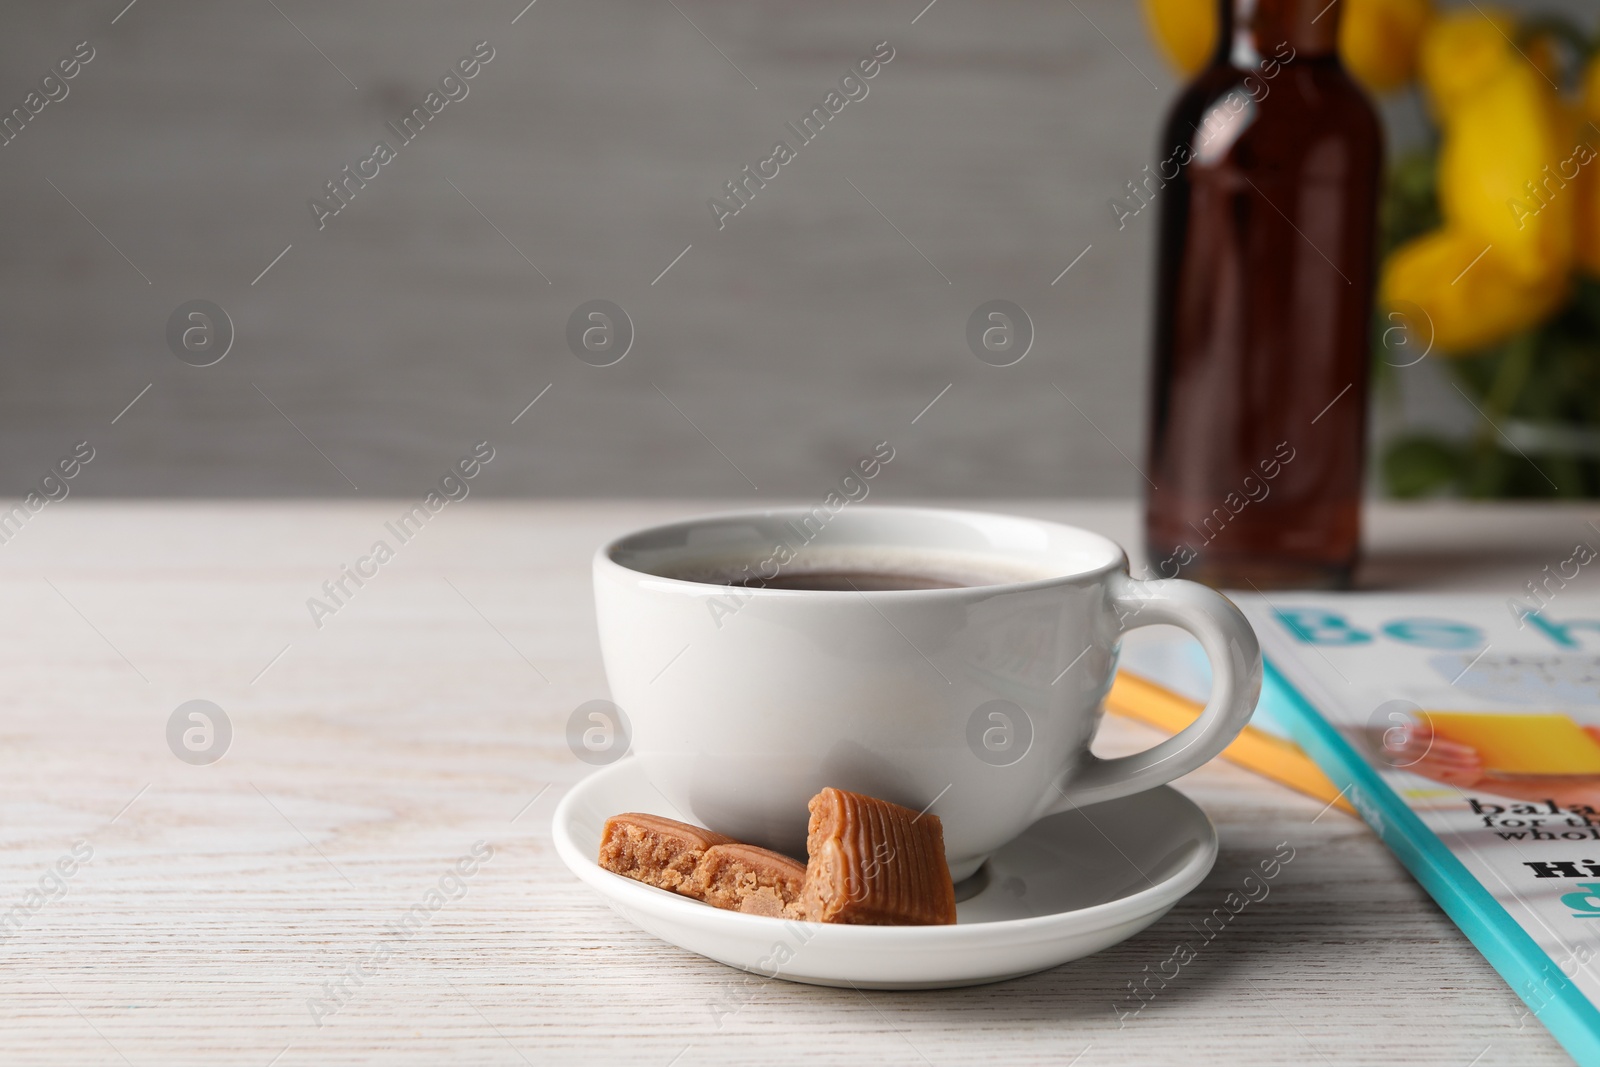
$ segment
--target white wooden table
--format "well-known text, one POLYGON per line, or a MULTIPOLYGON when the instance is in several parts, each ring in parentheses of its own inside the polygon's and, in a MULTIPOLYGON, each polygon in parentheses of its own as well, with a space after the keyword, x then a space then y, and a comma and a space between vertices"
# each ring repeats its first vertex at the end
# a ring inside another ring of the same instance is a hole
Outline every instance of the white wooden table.
MULTIPOLYGON (((555 799, 588 770, 566 750, 563 726, 577 704, 605 694, 588 591, 587 560, 597 542, 628 527, 705 509, 700 503, 453 503, 317 630, 304 602, 379 538, 403 504, 102 504, 72 499, 50 506, 0 549, 0 805, 0 1062, 93 1064, 588 1063, 1078 1063, 1530 1065, 1567 1062, 1563 1052, 1379 843, 1355 820, 1219 762, 1180 783, 1217 821, 1223 850, 1213 875, 1165 919, 1129 943, 1046 974, 967 991, 864 994, 769 982, 747 987, 741 975, 638 933, 566 872, 551 849, 548 824, 555 799), (1114 1006, 1280 841, 1297 850, 1265 900, 1251 905, 1138 1015, 1120 1020, 1114 1006), (210 766, 179 761, 165 739, 169 716, 191 698, 215 701, 234 730, 226 756, 210 766), (372 947, 443 879, 453 896, 381 959, 372 947), (459 883, 445 876, 479 842, 493 854, 459 883), (93 853, 67 877, 50 873, 74 850, 93 853)), ((1509 593, 1547 562, 1563 558, 1596 510, 1384 508, 1372 516, 1375 576, 1509 593)), ((1130 541, 1132 506, 1026 503, 1006 509, 1080 522, 1130 541)), ((1113 719, 1102 751, 1142 747, 1154 735, 1113 719)))

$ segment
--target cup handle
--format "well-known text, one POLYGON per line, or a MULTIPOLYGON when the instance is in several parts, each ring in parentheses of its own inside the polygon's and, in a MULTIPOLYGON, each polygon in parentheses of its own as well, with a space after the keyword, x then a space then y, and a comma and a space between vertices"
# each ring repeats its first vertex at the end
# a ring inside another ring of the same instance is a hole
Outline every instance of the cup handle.
POLYGON ((1246 618, 1226 597, 1199 583, 1177 579, 1137 580, 1120 573, 1110 579, 1108 605, 1117 633, 1143 626, 1172 623, 1199 639, 1213 671, 1212 693, 1199 718, 1179 733, 1144 752, 1107 760, 1085 753, 1082 761, 1056 779, 1057 803, 1050 809, 1052 813, 1103 802, 1143 791, 1168 782, 1202 766, 1230 744, 1249 720, 1258 700, 1262 678, 1262 661, 1258 641, 1246 618))

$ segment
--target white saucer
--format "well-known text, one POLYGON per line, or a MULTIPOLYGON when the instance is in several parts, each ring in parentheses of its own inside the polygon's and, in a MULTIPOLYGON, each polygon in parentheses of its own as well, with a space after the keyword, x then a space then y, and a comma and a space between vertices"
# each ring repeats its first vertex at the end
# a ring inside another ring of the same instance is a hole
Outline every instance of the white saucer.
POLYGON ((645 778, 631 756, 582 780, 563 798, 553 817, 553 836, 559 855, 571 870, 637 926, 673 944, 743 970, 802 983, 884 989, 956 987, 998 981, 1047 969, 1114 945, 1154 923, 1207 875, 1217 856, 1216 832, 1202 810, 1169 786, 1044 819, 993 855, 980 873, 957 889, 978 890, 959 904, 955 926, 885 927, 802 923, 721 910, 608 872, 595 863, 603 824, 612 815, 630 811, 679 817, 645 778))

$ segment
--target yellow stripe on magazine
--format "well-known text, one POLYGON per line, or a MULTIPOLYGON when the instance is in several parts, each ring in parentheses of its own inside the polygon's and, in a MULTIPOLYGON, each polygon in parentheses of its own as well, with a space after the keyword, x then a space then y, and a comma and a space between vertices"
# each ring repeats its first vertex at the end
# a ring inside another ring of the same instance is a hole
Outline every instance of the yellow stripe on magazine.
MULTIPOLYGON (((1331 803, 1350 814, 1355 812, 1332 782, 1298 746, 1254 727, 1246 726, 1237 738, 1221 753, 1223 757, 1260 775, 1313 797, 1331 803)), ((1143 678, 1120 670, 1106 699, 1107 710, 1174 734, 1197 720, 1203 706, 1143 678)))

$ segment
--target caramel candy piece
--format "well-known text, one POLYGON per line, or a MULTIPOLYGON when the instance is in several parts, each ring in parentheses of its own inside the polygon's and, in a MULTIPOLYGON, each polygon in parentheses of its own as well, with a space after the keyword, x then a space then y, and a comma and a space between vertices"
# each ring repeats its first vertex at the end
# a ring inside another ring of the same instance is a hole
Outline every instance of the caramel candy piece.
POLYGON ((786 909, 800 900, 806 872, 805 866, 786 856, 748 844, 732 843, 718 845, 706 850, 693 877, 694 896, 719 908, 772 917, 783 917, 786 909))
POLYGON ((706 852, 714 846, 736 844, 733 838, 668 818, 638 813, 625 813, 608 818, 603 831, 598 862, 605 869, 656 887, 693 896, 698 894, 690 891, 696 870, 706 852))
POLYGON ((890 802, 827 787, 809 801, 808 862, 803 893, 797 912, 800 917, 817 922, 875 925, 920 925, 956 923, 954 889, 945 860, 942 825, 937 815, 915 812, 890 802))

